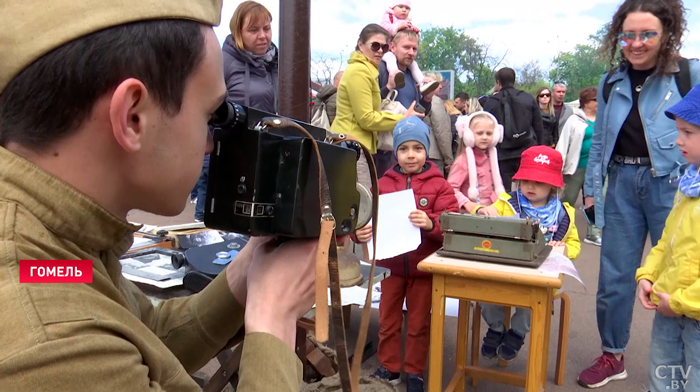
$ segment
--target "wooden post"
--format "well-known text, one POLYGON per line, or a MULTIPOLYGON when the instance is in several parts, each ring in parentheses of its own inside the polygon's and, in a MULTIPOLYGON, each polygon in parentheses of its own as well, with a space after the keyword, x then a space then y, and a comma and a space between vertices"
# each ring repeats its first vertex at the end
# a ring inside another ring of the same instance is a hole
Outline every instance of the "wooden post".
POLYGON ((309 100, 310 84, 310 0, 280 0, 280 27, 279 38, 280 42, 278 102, 280 115, 305 122, 310 120, 309 100))

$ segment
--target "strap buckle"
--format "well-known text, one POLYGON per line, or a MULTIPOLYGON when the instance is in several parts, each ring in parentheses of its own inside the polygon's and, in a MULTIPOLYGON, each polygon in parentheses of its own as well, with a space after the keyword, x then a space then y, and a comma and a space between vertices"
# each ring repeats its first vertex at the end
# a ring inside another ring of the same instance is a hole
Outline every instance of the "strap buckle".
POLYGON ((629 157, 625 156, 624 158, 623 156, 623 163, 625 164, 632 165, 636 165, 641 164, 641 159, 638 157, 629 157))

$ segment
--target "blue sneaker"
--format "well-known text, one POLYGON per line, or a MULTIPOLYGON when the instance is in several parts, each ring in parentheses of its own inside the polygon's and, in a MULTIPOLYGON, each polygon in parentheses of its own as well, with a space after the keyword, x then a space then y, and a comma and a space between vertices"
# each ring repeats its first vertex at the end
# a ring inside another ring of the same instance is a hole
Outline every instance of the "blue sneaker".
POLYGON ((524 336, 520 336, 518 333, 511 329, 510 328, 505 335, 501 344, 498 349, 498 357, 504 361, 509 362, 515 359, 520 349, 524 343, 524 336))
POLYGON ((496 358, 498 348, 501 344, 504 338, 505 334, 504 332, 500 332, 489 328, 483 340, 483 343, 481 349, 481 354, 484 358, 489 359, 496 358))
POLYGON ((381 366, 372 374, 372 377, 382 379, 386 381, 395 386, 401 384, 400 373, 396 373, 388 371, 387 369, 381 366))
POLYGON ((406 392, 425 392, 424 386, 424 382, 423 378, 419 375, 413 374, 407 374, 407 387, 406 392))

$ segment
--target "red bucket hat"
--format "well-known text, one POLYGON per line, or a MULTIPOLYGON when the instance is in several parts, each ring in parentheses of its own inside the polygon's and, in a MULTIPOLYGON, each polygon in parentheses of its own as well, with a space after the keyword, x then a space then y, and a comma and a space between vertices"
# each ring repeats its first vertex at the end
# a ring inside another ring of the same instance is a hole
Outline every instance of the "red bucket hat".
POLYGON ((563 167, 563 159, 561 153, 551 147, 545 146, 533 146, 524 151, 521 156, 521 163, 518 172, 513 176, 513 180, 529 180, 549 184, 560 189, 564 187, 563 177, 562 173, 563 167))

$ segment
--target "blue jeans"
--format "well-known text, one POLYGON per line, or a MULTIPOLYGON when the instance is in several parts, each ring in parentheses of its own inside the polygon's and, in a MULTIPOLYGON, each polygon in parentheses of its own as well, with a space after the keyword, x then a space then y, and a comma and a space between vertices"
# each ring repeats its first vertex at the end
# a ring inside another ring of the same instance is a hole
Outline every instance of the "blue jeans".
POLYGON ((624 352, 629 339, 634 304, 636 299, 636 287, 635 272, 640 266, 647 234, 651 237, 652 246, 656 245, 661 236, 667 217, 672 207, 675 193, 677 189, 675 183, 669 183, 669 176, 653 177, 650 166, 641 166, 612 163, 610 167, 604 211, 605 226, 602 230, 602 241, 597 299, 597 322, 603 350, 615 354, 624 352))
MULTIPOLYGON (((484 303, 479 303, 482 310, 482 316, 492 330, 501 332, 505 332, 503 323, 505 315, 504 307, 500 305, 484 303)), ((530 331, 531 309, 516 307, 515 313, 511 318, 511 329, 519 335, 523 337, 530 331)))
POLYGON ((651 392, 674 391, 696 392, 700 391, 700 321, 686 317, 674 318, 665 317, 657 313, 654 319, 649 356, 649 387, 651 392))
POLYGON ((206 191, 208 179, 208 174, 209 168, 208 164, 203 167, 199 179, 196 185, 197 193, 197 200, 196 202, 194 219, 202 221, 204 218, 205 207, 206 201, 206 191))

